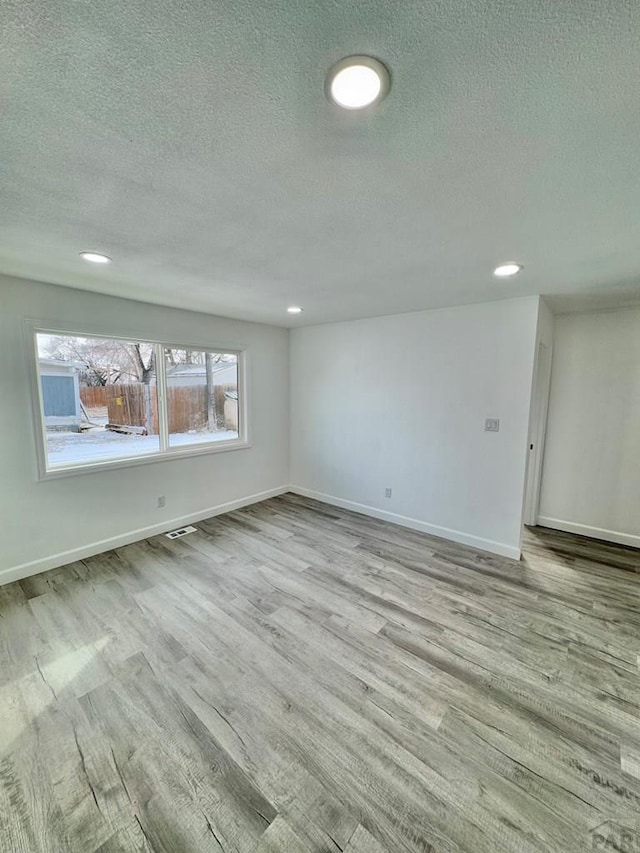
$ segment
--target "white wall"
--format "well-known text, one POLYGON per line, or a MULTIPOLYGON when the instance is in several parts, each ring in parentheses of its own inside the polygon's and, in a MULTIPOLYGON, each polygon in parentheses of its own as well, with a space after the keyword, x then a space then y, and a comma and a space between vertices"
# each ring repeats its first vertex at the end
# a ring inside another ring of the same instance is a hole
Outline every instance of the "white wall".
POLYGON ((640 546, 640 308, 619 311, 562 315, 555 317, 554 353, 539 518, 539 524, 633 545, 640 546))
POLYGON ((0 542, 0 582, 21 577, 175 526, 190 518, 210 516, 217 508, 286 487, 289 481, 288 462, 289 445, 288 332, 283 329, 166 308, 48 285, 0 277, 0 515, 4 526, 0 542), (23 327, 25 317, 90 331, 96 322, 118 335, 234 347, 248 346, 249 412, 252 448, 91 473, 38 482, 32 419, 32 405, 23 327), (157 509, 157 496, 166 495, 166 508, 157 509))
POLYGON ((295 490, 509 556, 519 557, 529 410, 539 302, 535 297, 298 329, 291 336, 291 475, 295 490), (499 433, 484 432, 484 421, 488 416, 502 419, 499 433), (384 487, 392 487, 392 499, 384 499, 384 487))

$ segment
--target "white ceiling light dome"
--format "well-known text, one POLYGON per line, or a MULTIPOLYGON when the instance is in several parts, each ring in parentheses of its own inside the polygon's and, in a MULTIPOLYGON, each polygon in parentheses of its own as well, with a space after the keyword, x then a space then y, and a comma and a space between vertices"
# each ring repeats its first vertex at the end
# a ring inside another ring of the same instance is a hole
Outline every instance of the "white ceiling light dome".
POLYGON ((494 275, 501 278, 510 277, 516 275, 523 269, 522 265, 515 262, 506 262, 494 268, 494 275))
POLYGON ((111 263, 111 258, 101 253, 90 251, 84 251, 79 254, 86 261, 96 264, 107 264, 111 263))
POLYGON ((390 73, 384 64, 375 58, 364 55, 354 55, 345 58, 333 65, 327 76, 325 89, 329 99, 340 107, 349 110, 360 110, 378 103, 383 99, 390 89, 390 73))

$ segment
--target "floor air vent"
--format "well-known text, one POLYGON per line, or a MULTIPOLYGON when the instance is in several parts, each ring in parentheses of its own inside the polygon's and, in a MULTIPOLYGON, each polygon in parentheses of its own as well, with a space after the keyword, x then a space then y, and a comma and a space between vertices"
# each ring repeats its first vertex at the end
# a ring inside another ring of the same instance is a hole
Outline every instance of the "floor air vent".
POLYGON ((194 526, 186 526, 167 533, 165 536, 170 539, 176 539, 191 533, 198 531, 194 526))

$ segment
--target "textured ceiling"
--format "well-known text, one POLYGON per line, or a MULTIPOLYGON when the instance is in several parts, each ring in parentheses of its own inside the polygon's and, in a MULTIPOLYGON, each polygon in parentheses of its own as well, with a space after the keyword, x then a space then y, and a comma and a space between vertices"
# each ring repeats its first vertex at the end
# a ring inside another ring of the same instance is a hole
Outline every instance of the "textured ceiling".
POLYGON ((640 3, 636 0, 312 0, 39 0, 4 0, 0 5, 0 271, 144 300, 285 325, 322 322, 535 293, 553 294, 558 306, 639 301, 640 290, 640 3), (369 113, 346 113, 329 104, 323 92, 325 70, 351 52, 381 57, 393 73, 387 100, 369 113), (519 278, 500 282, 490 274, 496 263, 513 258, 526 266, 519 278), (113 265, 93 269, 77 256, 85 248, 111 254, 113 265), (302 317, 291 319, 283 312, 292 303, 306 307, 302 317))

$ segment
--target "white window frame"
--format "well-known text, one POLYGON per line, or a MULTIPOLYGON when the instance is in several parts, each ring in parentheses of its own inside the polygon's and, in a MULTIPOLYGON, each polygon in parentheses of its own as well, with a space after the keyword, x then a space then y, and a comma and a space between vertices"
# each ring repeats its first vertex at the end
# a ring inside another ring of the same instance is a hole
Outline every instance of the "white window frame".
POLYGON ((61 322, 26 319, 24 325, 26 349, 29 372, 38 479, 47 480, 87 473, 143 465, 195 456, 246 449, 252 446, 249 437, 247 347, 216 342, 204 344, 200 341, 157 339, 120 326, 108 331, 93 324, 71 325, 61 322), (159 450, 134 457, 126 456, 60 466, 49 466, 47 461, 45 420, 40 376, 37 337, 39 333, 44 334, 130 341, 150 344, 156 348, 156 372, 159 436, 159 450), (186 349, 237 355, 238 395, 238 439, 198 443, 170 447, 169 442, 166 391, 166 367, 164 355, 164 348, 186 349))

